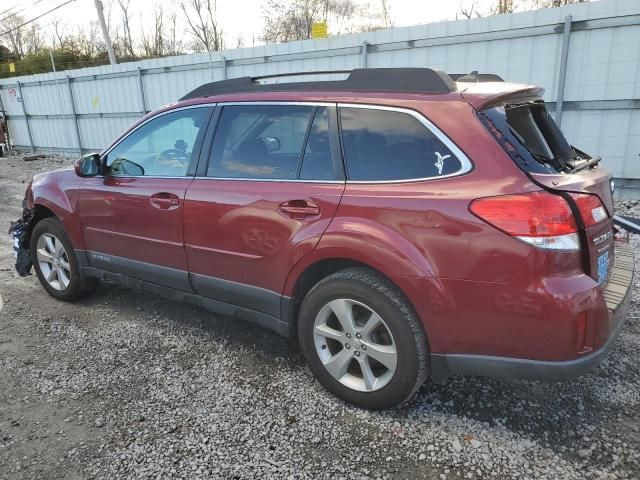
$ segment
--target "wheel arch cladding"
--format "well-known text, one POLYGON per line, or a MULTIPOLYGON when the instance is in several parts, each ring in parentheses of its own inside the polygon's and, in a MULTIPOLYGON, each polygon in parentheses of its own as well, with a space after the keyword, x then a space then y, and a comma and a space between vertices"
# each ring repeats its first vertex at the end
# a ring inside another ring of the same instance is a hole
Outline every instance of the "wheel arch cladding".
POLYGON ((360 267, 369 270, 374 274, 381 277, 397 290, 398 294, 402 296, 422 326, 429 346, 430 342, 428 323, 421 317, 419 309, 420 305, 416 303, 409 293, 413 287, 407 285, 404 277, 391 277, 371 265, 348 258, 329 257, 321 259, 307 265, 295 280, 292 293, 291 300, 286 306, 289 310, 287 315, 290 320, 290 329, 293 337, 297 334, 299 312, 304 299, 311 289, 321 281, 331 275, 340 271, 356 267, 360 267))
POLYGON ((287 306, 287 317, 291 319, 292 329, 296 327, 299 308, 306 294, 315 284, 327 276, 340 270, 356 266, 367 267, 380 274, 391 282, 404 296, 422 325, 431 347, 436 349, 440 343, 437 338, 433 338, 431 334, 435 329, 429 326, 434 322, 445 322, 455 314, 455 308, 440 279, 435 277, 426 255, 423 255, 405 239, 398 239, 395 232, 386 231, 380 237, 375 234, 387 230, 383 225, 374 230, 368 224, 365 233, 351 222, 351 227, 345 231, 341 231, 341 225, 335 231, 333 225, 323 236, 314 250, 300 260, 289 273, 284 289, 284 295, 292 299, 287 306))

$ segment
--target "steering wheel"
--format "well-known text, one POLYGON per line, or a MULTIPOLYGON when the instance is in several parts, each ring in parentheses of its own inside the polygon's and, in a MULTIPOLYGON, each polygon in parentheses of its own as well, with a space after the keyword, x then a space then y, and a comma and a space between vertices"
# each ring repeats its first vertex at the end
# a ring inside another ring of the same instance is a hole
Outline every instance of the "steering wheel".
POLYGON ((191 158, 189 154, 185 151, 174 148, 170 148, 161 152, 158 156, 158 158, 164 158, 168 160, 175 161, 182 163, 188 163, 191 158))
POLYGON ((191 159, 191 155, 184 151, 174 148, 170 148, 158 153, 153 163, 155 174, 168 175, 178 175, 182 176, 186 170, 191 159))

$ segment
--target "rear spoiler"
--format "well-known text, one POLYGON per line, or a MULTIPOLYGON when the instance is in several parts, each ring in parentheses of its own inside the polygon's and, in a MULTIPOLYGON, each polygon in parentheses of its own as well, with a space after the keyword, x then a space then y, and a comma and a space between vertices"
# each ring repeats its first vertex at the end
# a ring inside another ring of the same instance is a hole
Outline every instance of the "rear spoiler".
POLYGON ((536 86, 516 84, 504 82, 492 82, 490 83, 469 83, 469 87, 464 88, 461 92, 462 97, 478 111, 502 104, 507 101, 514 103, 518 103, 541 99, 545 89, 536 86))
POLYGON ((623 228, 631 233, 640 234, 640 219, 632 217, 618 215, 614 215, 613 220, 614 224, 618 226, 623 228))

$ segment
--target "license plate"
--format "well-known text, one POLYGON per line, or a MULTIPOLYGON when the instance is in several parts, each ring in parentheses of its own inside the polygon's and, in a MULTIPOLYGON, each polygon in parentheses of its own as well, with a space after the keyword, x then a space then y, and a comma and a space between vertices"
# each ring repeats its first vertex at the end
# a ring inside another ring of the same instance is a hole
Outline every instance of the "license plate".
POLYGON ((597 262, 598 280, 598 284, 602 283, 607 279, 609 263, 609 251, 602 253, 598 258, 597 262))

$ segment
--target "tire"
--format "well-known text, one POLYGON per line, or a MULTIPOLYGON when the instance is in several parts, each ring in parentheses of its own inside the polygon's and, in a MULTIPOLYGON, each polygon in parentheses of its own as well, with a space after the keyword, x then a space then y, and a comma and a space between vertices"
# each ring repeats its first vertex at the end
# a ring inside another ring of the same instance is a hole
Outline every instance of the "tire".
POLYGON ((93 278, 82 278, 72 245, 61 224, 55 217, 49 217, 38 222, 35 226, 31 235, 30 248, 33 264, 37 275, 42 285, 49 294, 55 298, 64 301, 73 301, 92 293, 97 288, 99 281, 93 278))
POLYGON ((301 307, 298 324, 299 343, 314 375, 326 389, 347 402, 365 409, 378 410, 396 407, 410 400, 428 376, 428 344, 423 328, 403 294, 386 277, 364 266, 339 271, 325 278, 315 285, 306 296, 301 307))

